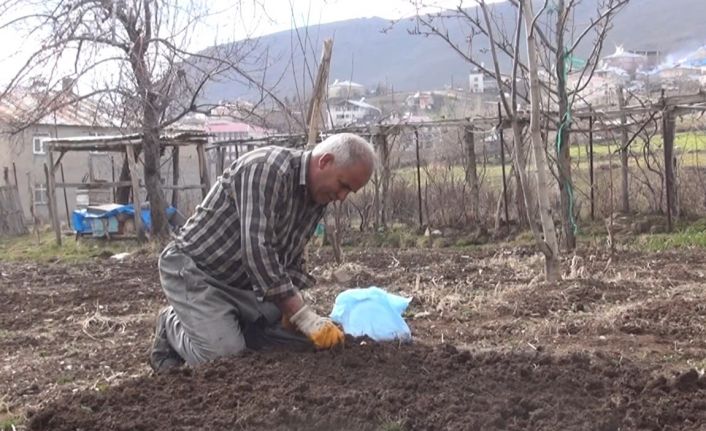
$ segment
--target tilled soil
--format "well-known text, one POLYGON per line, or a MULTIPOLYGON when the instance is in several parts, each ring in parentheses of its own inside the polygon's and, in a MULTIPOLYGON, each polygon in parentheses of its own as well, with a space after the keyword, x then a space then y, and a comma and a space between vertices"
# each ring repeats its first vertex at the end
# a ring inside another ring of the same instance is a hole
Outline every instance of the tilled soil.
POLYGON ((671 379, 647 377, 640 368, 626 361, 580 353, 558 357, 535 352, 477 353, 461 351, 450 345, 435 346, 359 343, 350 341, 344 350, 297 355, 283 353, 251 354, 241 358, 225 360, 195 370, 187 369, 162 376, 134 379, 100 393, 85 392, 49 406, 31 417, 30 429, 72 430, 79 429, 150 430, 244 429, 253 430, 373 430, 394 426, 415 430, 535 430, 700 429, 706 422, 706 379, 692 371, 671 379))
POLYGON ((77 265, 0 263, 0 291, 5 305, 0 308, 0 418, 18 418, 19 429, 44 430, 518 430, 694 430, 706 429, 706 379, 701 375, 706 362, 706 292, 703 287, 706 253, 698 251, 647 254, 630 251, 614 256, 586 250, 560 283, 541 282, 541 259, 526 250, 477 251, 381 250, 348 251, 350 280, 334 284, 327 250, 310 256, 321 286, 306 295, 320 312, 329 311, 336 294, 347 287, 375 285, 414 298, 406 316, 416 340, 412 344, 382 343, 349 339, 342 350, 313 353, 253 353, 155 377, 145 364, 156 312, 163 303, 154 256, 143 254, 119 262, 108 259, 77 265))

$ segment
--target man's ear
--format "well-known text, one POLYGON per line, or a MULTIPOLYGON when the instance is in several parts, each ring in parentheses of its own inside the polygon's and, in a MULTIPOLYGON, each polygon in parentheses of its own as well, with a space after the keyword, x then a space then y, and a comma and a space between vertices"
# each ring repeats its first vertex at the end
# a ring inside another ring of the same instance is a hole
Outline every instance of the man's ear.
POLYGON ((322 169, 334 163, 334 155, 330 153, 324 153, 319 159, 318 164, 320 169, 322 169))

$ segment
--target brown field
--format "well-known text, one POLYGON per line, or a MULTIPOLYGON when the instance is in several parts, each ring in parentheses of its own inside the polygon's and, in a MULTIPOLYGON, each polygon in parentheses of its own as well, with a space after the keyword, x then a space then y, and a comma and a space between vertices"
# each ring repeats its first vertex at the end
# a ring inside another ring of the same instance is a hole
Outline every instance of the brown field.
POLYGON ((63 430, 641 430, 701 430, 706 428, 706 378, 702 376, 706 360, 706 252, 698 250, 651 253, 625 251, 612 256, 596 250, 584 250, 566 263, 566 279, 553 285, 541 281, 542 259, 526 248, 487 248, 481 251, 372 249, 348 251, 346 268, 354 278, 344 286, 332 282, 328 251, 310 256, 321 285, 307 295, 320 311, 329 312, 336 294, 347 287, 376 285, 414 298, 405 316, 414 334, 413 344, 379 344, 350 338, 342 350, 313 353, 254 353, 156 377, 146 364, 156 311, 164 304, 153 255, 144 252, 122 261, 98 259, 78 264, 0 263, 0 429, 63 430))

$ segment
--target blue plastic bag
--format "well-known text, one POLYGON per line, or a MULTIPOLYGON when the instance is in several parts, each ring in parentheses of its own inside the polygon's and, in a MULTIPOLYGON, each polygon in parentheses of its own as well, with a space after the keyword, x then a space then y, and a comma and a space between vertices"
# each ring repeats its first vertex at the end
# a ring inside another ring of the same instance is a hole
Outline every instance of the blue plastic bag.
POLYGON ((346 290, 337 296, 333 309, 330 315, 333 321, 341 325, 345 333, 354 336, 367 336, 376 341, 386 341, 398 339, 404 341, 411 341, 411 332, 407 324, 401 316, 409 305, 411 298, 406 298, 395 294, 391 294, 380 288, 374 286, 367 288, 358 288, 346 290))

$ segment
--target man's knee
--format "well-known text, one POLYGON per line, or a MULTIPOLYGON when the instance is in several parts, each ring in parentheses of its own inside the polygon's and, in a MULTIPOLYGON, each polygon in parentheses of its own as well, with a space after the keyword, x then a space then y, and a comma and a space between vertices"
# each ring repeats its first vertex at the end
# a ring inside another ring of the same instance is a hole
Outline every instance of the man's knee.
POLYGON ((222 357, 235 356, 241 354, 246 348, 246 343, 244 338, 240 331, 233 331, 230 333, 224 333, 220 331, 208 331, 200 337, 194 337, 191 341, 192 353, 191 358, 186 358, 187 363, 194 365, 214 360, 222 357))

